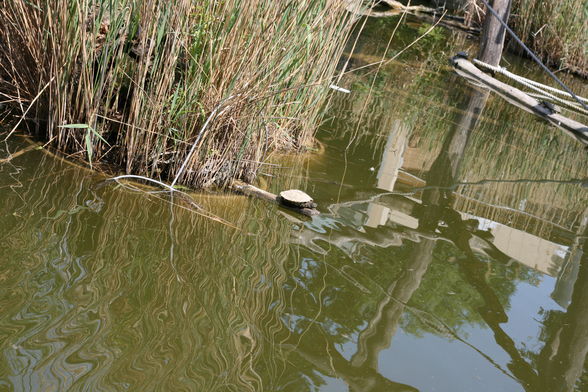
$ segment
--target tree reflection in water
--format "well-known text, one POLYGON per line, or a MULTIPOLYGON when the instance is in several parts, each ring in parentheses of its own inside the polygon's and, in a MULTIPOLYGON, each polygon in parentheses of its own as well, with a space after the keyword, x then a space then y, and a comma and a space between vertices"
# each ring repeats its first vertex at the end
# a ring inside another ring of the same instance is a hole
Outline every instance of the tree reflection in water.
MULTIPOLYGON (((501 326, 508 322, 509 297, 514 293, 516 282, 509 280, 507 271, 516 271, 519 280, 535 281, 537 274, 508 263, 512 259, 500 251, 492 242, 492 233, 478 229, 480 221, 465 217, 453 208, 455 184, 459 182, 459 172, 470 134, 475 127, 488 98, 488 92, 472 89, 451 131, 446 134, 441 150, 428 172, 419 203, 412 198, 390 193, 377 196, 376 204, 369 204, 368 213, 399 211, 419 222, 415 228, 387 225, 380 215, 368 215, 365 229, 376 226, 376 230, 354 234, 342 223, 331 225, 335 230, 322 234, 305 230, 298 234, 298 242, 325 255, 325 268, 318 262, 307 261, 304 285, 308 291, 322 294, 317 308, 313 301, 294 304, 291 312, 301 317, 285 345, 315 369, 326 375, 343 379, 352 391, 413 390, 417 388, 388 380, 379 373, 380 354, 389 347, 399 327, 417 334, 423 330, 459 339, 460 324, 481 323, 491 330, 496 344, 508 355, 509 360, 505 369, 481 350, 463 341, 508 377, 516 379, 525 391, 572 391, 576 382, 582 375, 588 344, 588 316, 579 309, 587 309, 588 283, 588 267, 584 251, 568 312, 550 311, 544 315, 544 327, 540 339, 545 343, 539 354, 523 351, 501 326), (336 259, 367 260, 365 254, 376 253, 374 247, 386 249, 393 257, 403 260, 402 266, 348 267, 336 259), (449 299, 459 316, 447 317, 451 312, 429 307, 426 298, 443 296, 452 287, 439 285, 444 279, 468 293, 464 298, 449 299), (355 351, 348 361, 335 346, 345 344, 341 336, 357 335, 355 351), (351 282, 366 294, 352 299, 330 285, 346 286, 351 282), (455 261, 443 268, 443 273, 428 270, 441 267, 432 262, 441 257, 455 261), (490 270, 504 272, 489 279, 490 270), (346 307, 345 318, 335 315, 346 307), (380 291, 376 294, 372 288, 376 281, 380 291), (458 272, 459 278, 452 279, 452 270, 458 272), (444 244, 449 241, 455 246, 451 250, 444 244), (330 274, 328 268, 339 271, 330 274), (375 303, 371 297, 380 297, 375 303)), ((379 179, 379 188, 393 192, 400 166, 393 154, 402 150, 403 130, 395 124, 395 144, 387 144, 379 179)), ((365 202, 352 202, 331 206, 332 215, 323 219, 337 221, 338 216, 354 214, 345 210, 360 211, 365 202)))

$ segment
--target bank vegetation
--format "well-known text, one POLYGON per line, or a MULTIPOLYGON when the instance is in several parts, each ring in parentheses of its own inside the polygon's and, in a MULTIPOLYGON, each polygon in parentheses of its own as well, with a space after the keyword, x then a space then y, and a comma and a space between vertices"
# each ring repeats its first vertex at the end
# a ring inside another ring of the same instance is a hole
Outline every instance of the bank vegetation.
POLYGON ((279 149, 297 150, 309 146, 332 81, 338 59, 353 22, 339 0, 294 0, 275 2, 260 0, 152 0, 11 0, 0 7, 0 100, 10 106, 22 121, 19 125, 64 153, 76 155, 92 163, 107 162, 127 172, 169 181, 179 174, 183 161, 188 163, 177 183, 192 187, 202 187, 223 183, 232 178, 251 180, 268 154, 279 149))
MULTIPOLYGON (((548 64, 557 70, 567 71, 580 76, 588 77, 588 3, 584 0, 552 0, 548 1, 536 0, 512 0, 509 24, 526 45, 548 64)), ((466 7, 467 19, 473 24, 480 24, 486 14, 484 4, 479 0, 467 0, 466 7)), ((513 40, 508 48, 523 55, 523 50, 513 40)))

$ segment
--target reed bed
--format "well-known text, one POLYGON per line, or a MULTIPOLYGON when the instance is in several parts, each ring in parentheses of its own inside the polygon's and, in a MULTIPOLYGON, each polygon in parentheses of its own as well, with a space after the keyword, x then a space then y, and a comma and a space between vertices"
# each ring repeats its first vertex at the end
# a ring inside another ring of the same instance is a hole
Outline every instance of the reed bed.
MULTIPOLYGON (((588 3, 584 0, 555 0, 551 1, 531 0, 512 0, 512 9, 509 24, 526 45, 537 54, 548 64, 584 77, 588 77, 588 3)), ((467 20, 471 23, 480 23, 485 13, 485 7, 480 0, 469 0, 466 8, 467 20)), ((512 49, 522 54, 523 50, 513 42, 512 49)))
POLYGON ((588 3, 584 0, 565 0, 551 1, 529 0, 513 0, 514 13, 511 22, 518 33, 533 50, 545 59, 549 63, 581 75, 588 78, 588 3))
POLYGON ((108 162, 130 173, 170 181, 180 174, 178 184, 194 187, 222 184, 233 178, 251 181, 269 153, 280 149, 297 150, 311 143, 337 62, 353 22, 340 0, 295 0, 275 2, 256 0, 174 0, 168 1, 108 0, 14 0, 4 4, 0 11, 0 94, 24 119, 29 130, 67 154, 75 154, 91 162, 108 162), (184 160, 188 163, 184 171, 179 170, 184 160))

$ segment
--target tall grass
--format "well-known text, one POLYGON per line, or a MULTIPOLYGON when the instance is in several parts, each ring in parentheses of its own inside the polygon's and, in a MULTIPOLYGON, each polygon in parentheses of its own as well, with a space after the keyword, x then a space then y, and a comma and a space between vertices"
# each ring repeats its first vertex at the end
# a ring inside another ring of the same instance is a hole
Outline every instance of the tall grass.
POLYGON ((330 81, 352 22, 340 0, 297 0, 275 1, 251 0, 10 0, 0 10, 0 92, 21 114, 26 113, 28 124, 60 150, 97 161, 107 161, 123 167, 127 172, 168 180, 175 178, 193 143, 197 146, 178 182, 193 187, 201 187, 235 178, 251 180, 268 153, 277 149, 297 149, 309 144, 320 115, 330 81))
POLYGON ((588 77, 588 2, 584 0, 554 0, 550 1, 532 0, 513 0, 513 14, 511 22, 517 32, 531 48, 548 62, 561 68, 567 68, 572 71, 588 77))
MULTIPOLYGON (((512 0, 511 14, 509 24, 526 45, 542 58, 549 65, 570 71, 578 75, 588 77, 588 2, 584 0, 553 0, 549 1, 535 0, 512 0)), ((468 0, 467 20, 471 23, 480 23, 484 16, 485 7, 480 0, 468 0)), ((523 49, 519 47, 513 42, 511 48, 523 54, 523 49)))

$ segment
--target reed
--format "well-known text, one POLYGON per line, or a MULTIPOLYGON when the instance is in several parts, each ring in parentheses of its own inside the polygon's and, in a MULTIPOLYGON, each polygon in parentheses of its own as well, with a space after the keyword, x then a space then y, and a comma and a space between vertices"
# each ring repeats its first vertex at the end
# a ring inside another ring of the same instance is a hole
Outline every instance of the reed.
POLYGON ((251 180, 268 154, 279 149, 300 149, 309 144, 321 116, 321 107, 327 96, 329 83, 353 21, 339 0, 294 0, 275 2, 256 0, 168 0, 14 0, 4 4, 0 11, 0 95, 22 115, 26 115, 26 126, 59 150, 95 162, 110 162, 130 173, 170 181, 180 173, 178 184, 199 187, 223 183, 233 178, 251 180), (180 167, 188 157, 187 168, 180 172, 180 167), (195 143, 194 154, 187 155, 195 143))
MULTIPOLYGON (((588 77, 588 51, 587 47, 588 35, 588 3, 584 0, 554 0, 550 1, 532 0, 512 0, 512 9, 509 24, 526 45, 551 66, 560 68, 584 77, 588 77)), ((468 0, 466 11, 466 20, 473 24, 480 23, 484 16, 485 7, 480 0, 468 0)), ((523 49, 514 45, 510 45, 514 51, 523 53, 523 49)))
POLYGON ((513 15, 511 21, 517 32, 530 47, 550 64, 567 69, 575 73, 588 77, 588 3, 584 0, 563 0, 551 1, 529 0, 513 0, 513 15))

